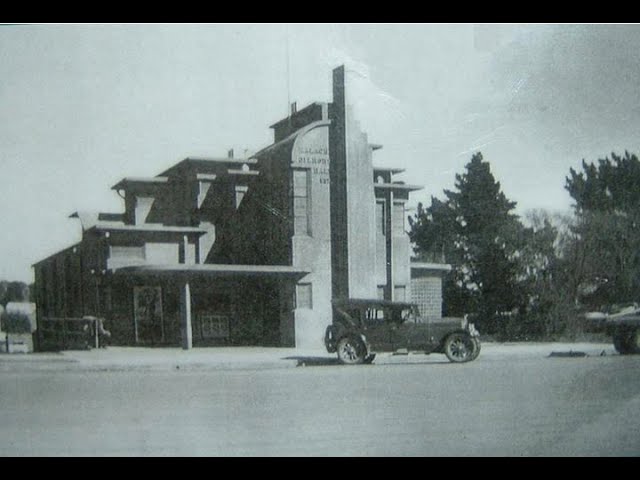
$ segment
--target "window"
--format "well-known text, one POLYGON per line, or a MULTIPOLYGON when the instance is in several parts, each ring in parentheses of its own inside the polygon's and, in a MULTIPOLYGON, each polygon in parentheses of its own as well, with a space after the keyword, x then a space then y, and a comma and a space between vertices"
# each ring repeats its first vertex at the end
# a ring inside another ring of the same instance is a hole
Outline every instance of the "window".
POLYGON ((386 234, 385 219, 385 201, 376 201, 376 229, 380 234, 385 235, 386 234))
POLYGON ((309 283, 302 284, 298 284, 296 287, 296 308, 313 309, 312 294, 312 285, 309 283))
POLYGON ((404 203, 394 203, 393 208, 393 232, 394 236, 399 236, 404 234, 404 220, 405 215, 404 208, 404 203))
POLYGON ((213 314, 200 314, 201 334, 204 339, 228 339, 230 335, 229 320, 228 316, 213 314))
POLYGON ((236 186, 235 191, 235 202, 236 210, 240 205, 249 187, 245 186, 236 186))
POLYGON ((293 171, 293 197, 294 219, 294 235, 311 235, 310 220, 309 170, 298 169, 293 171))
POLYGON ((385 313, 383 309, 377 308, 368 308, 365 313, 365 318, 367 322, 371 324, 377 324, 384 323, 385 319, 385 313))
POLYGON ((113 245, 110 247, 111 251, 111 258, 141 259, 145 259, 145 249, 144 245, 140 246, 123 246, 113 245))
POLYGON ((394 301, 404 302, 407 300, 406 295, 406 286, 402 285, 403 286, 396 285, 394 288, 394 301))

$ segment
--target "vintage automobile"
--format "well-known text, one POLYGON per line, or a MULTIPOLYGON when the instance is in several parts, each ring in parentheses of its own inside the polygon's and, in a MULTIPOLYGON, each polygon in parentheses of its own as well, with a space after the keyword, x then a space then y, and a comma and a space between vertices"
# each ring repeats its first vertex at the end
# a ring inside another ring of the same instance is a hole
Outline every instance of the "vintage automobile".
POLYGON ((636 304, 621 306, 614 306, 610 308, 611 312, 588 312, 585 316, 587 330, 593 332, 603 332, 611 337, 615 350, 622 355, 633 354, 640 354, 640 307, 636 304))
POLYGON ((446 318, 430 320, 421 317, 415 304, 410 303, 363 299, 351 299, 333 302, 333 323, 327 327, 325 335, 325 347, 329 353, 337 353, 338 359, 345 364, 361 364, 372 363, 377 352, 395 352, 401 350, 426 353, 444 353, 451 362, 459 363, 472 361, 478 357, 481 346, 478 333, 473 324, 462 318, 446 318))

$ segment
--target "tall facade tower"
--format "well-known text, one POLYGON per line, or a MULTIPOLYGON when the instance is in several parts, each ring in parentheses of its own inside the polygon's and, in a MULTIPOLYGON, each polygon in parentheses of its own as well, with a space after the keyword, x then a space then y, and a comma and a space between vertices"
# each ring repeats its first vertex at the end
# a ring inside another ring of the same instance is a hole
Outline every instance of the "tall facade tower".
POLYGON ((348 79, 345 67, 341 66, 333 70, 333 101, 330 113, 331 122, 330 139, 330 166, 331 196, 330 213, 331 227, 332 295, 334 299, 343 298, 375 298, 377 291, 375 276, 376 238, 375 237, 375 200, 373 180, 372 151, 373 147, 369 144, 366 133, 362 132, 349 102, 348 79))

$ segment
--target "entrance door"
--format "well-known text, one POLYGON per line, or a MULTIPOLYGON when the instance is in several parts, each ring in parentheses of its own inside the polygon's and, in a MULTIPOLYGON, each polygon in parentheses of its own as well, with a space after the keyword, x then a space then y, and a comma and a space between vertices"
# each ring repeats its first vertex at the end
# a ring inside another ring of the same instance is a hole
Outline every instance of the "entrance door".
POLYGON ((135 333, 136 343, 145 344, 158 344, 164 342, 164 331, 162 305, 162 289, 158 286, 140 286, 134 288, 134 309, 135 333))

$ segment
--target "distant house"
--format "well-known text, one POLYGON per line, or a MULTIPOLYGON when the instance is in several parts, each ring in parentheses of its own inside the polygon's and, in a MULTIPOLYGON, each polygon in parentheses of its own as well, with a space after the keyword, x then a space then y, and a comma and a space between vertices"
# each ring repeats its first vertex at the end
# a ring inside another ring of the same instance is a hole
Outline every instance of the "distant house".
POLYGON ((235 158, 231 150, 226 158, 187 158, 152 178, 126 177, 111 187, 124 199, 123 213, 74 213, 82 226, 82 241, 34 265, 38 318, 103 316, 113 345, 245 345, 321 347, 325 328, 331 322, 332 300, 350 298, 377 298, 418 303, 424 316, 441 317, 442 276, 450 266, 437 263, 412 263, 405 208, 410 193, 423 187, 395 180, 401 168, 373 167, 372 156, 381 146, 370 143, 354 117, 347 96, 344 66, 334 70, 333 103, 316 102, 298 111, 293 103, 290 116, 272 125, 274 142, 248 158, 235 158))

